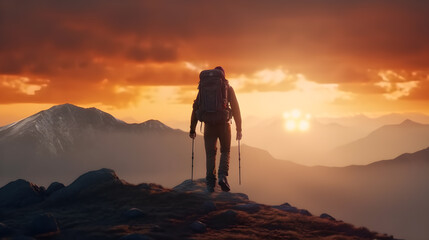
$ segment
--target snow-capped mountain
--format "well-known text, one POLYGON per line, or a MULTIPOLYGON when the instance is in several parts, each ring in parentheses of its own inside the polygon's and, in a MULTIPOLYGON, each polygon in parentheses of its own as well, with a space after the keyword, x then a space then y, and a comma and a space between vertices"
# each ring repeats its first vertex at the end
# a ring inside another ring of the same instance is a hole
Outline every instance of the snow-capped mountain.
POLYGON ((67 147, 76 143, 84 139, 94 138, 94 135, 100 132, 115 132, 119 131, 124 132, 134 132, 138 133, 160 131, 172 131, 174 130, 157 120, 151 120, 138 124, 128 124, 123 121, 118 119, 107 113, 95 108, 83 108, 70 104, 64 104, 55 106, 35 114, 27 118, 0 128, 0 141, 12 142, 27 140, 32 142, 37 145, 38 151, 47 151, 52 154, 58 154, 65 151, 67 147))
MULTIPOLYGON (((17 178, 33 177, 50 179, 54 176, 65 179, 71 179, 75 173, 95 167, 106 166, 114 167, 118 169, 133 169, 130 165, 141 161, 144 156, 155 160, 162 157, 166 157, 167 151, 160 154, 155 150, 163 147, 167 141, 171 146, 187 137, 183 131, 173 129, 156 120, 151 120, 141 123, 128 124, 107 113, 95 108, 83 108, 70 104, 64 104, 55 106, 24 119, 0 128, 0 182, 7 181, 17 178)), ((161 166, 153 166, 159 163, 155 161, 145 163, 155 169, 161 166)))

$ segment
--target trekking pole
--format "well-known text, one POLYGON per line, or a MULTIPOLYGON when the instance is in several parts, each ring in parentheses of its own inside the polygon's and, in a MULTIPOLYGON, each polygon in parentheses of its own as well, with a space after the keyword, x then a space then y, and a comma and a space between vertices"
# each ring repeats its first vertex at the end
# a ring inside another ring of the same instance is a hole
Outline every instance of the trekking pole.
POLYGON ((195 140, 193 137, 192 142, 192 161, 191 176, 191 181, 193 181, 193 175, 194 161, 194 140, 195 140))
POLYGON ((240 140, 238 140, 238 149, 239 165, 239 185, 241 185, 241 161, 240 146, 240 140))

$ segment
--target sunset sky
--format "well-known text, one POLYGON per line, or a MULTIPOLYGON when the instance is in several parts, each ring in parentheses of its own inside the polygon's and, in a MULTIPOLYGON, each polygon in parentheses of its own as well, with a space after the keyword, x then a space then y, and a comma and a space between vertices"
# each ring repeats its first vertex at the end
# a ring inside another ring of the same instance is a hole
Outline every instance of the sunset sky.
POLYGON ((221 65, 237 94, 244 118, 281 116, 286 110, 298 109, 313 116, 340 116, 358 114, 379 114, 395 112, 416 112, 429 113, 429 2, 420 0, 402 1, 391 0, 371 1, 309 1, 305 0, 295 1, 154 1, 124 0, 25 1, 0 0, 0 127, 56 104, 71 103, 85 107, 95 106, 129 122, 139 122, 154 118, 176 127, 187 126, 191 110, 192 101, 195 97, 199 71, 221 65))

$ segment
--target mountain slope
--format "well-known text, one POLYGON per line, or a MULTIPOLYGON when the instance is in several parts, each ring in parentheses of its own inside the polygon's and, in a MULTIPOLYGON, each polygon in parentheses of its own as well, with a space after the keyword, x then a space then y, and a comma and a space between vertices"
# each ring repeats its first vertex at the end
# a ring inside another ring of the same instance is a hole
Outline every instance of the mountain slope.
POLYGON ((86 134, 96 131, 107 131, 113 129, 119 129, 124 127, 125 123, 116 119, 111 115, 94 108, 86 109, 69 104, 59 105, 38 113, 18 122, 0 128, 0 141, 7 142, 32 141, 38 143, 37 150, 47 150, 52 154, 58 154, 66 150, 67 146, 73 144, 86 134))
POLYGON ((111 115, 94 108, 85 109, 69 104, 55 106, 31 116, 18 122, 0 128, 0 184, 10 181, 17 177, 48 182, 54 177, 63 181, 71 181, 79 172, 104 166, 122 169, 133 169, 129 164, 139 162, 142 156, 152 157, 147 153, 160 148, 165 144, 169 144, 182 139, 182 132, 171 128, 156 120, 151 120, 138 124, 128 124, 115 118, 111 115), (67 169, 66 173, 58 171, 58 169, 67 169), (123 157, 127 157, 125 162, 120 162, 123 157))
POLYGON ((403 153, 410 152, 414 152, 420 150, 429 146, 429 124, 421 124, 410 120, 406 120, 401 123, 393 125, 387 125, 377 129, 371 133, 366 137, 334 149, 329 155, 331 160, 329 165, 344 166, 355 164, 368 164, 383 159, 388 159, 393 158, 403 153))
POLYGON ((429 197, 429 148, 412 154, 406 154, 392 160, 388 160, 365 166, 339 167, 311 167, 295 166, 284 162, 265 159, 261 160, 252 157, 251 149, 245 149, 250 153, 242 154, 245 164, 243 168, 244 184, 240 188, 234 181, 233 188, 239 187, 240 191, 247 193, 253 199, 260 202, 275 204, 284 199, 299 206, 303 206, 316 213, 324 210, 343 220, 370 227, 379 231, 392 233, 397 237, 406 239, 423 240, 429 238, 429 231, 425 225, 429 220, 429 208, 427 204, 429 197))
MULTIPOLYGON (((16 237, 24 235, 47 239, 193 239, 345 239, 366 239, 393 240, 393 237, 372 232, 365 228, 357 228, 341 221, 313 216, 304 210, 301 214, 287 209, 295 209, 287 204, 280 206, 270 206, 249 201, 245 194, 216 192, 212 194, 204 193, 204 180, 192 182, 188 180, 173 189, 168 189, 155 184, 145 184, 133 185, 119 179, 113 170, 101 169, 83 174, 71 184, 49 194, 40 192, 42 200, 19 207, 1 207, 0 223, 3 231, 0 231, 0 237, 16 237)), ((19 192, 5 192, 6 188, 0 188, 0 196, 17 197, 19 192)), ((22 180, 18 185, 24 186, 29 184, 22 180)))

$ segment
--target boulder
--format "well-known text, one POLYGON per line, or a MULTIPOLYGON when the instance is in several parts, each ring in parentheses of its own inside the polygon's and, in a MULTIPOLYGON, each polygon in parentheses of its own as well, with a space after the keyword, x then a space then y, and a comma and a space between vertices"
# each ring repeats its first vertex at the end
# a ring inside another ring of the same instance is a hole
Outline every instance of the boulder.
POLYGON ((207 225, 199 221, 194 221, 194 222, 190 224, 190 226, 191 230, 197 233, 203 233, 207 231, 206 226, 207 225))
POLYGON ((327 219, 332 221, 336 221, 336 219, 330 215, 326 213, 322 213, 320 216, 320 218, 327 219))
POLYGON ((57 182, 54 182, 50 184, 46 191, 46 193, 48 196, 57 191, 65 187, 65 185, 61 183, 57 182))
POLYGON ((202 209, 204 213, 208 213, 216 210, 217 209, 216 204, 212 201, 205 201, 202 206, 202 209))
MULTIPOLYGON (((174 187, 173 190, 180 192, 190 192, 207 193, 206 186, 206 180, 202 178, 201 179, 197 179, 192 181, 190 179, 186 180, 180 184, 174 187)), ((215 191, 220 191, 220 190, 219 186, 216 186, 215 191)))
POLYGON ((285 204, 282 204, 278 206, 274 206, 272 207, 286 212, 294 213, 298 213, 301 211, 299 210, 295 207, 294 207, 287 203, 283 203, 285 204))
POLYGON ((130 218, 135 218, 142 217, 146 215, 141 209, 136 208, 132 208, 128 210, 122 214, 127 218, 132 219, 130 218))
POLYGON ((308 210, 304 209, 301 209, 300 208, 299 213, 306 216, 312 216, 312 215, 308 210))
POLYGON ((44 194, 43 189, 34 184, 22 179, 20 179, 9 183, 1 188, 0 189, 0 207, 22 207, 41 202, 44 200, 44 194))
POLYGON ((238 214, 236 211, 232 210, 226 210, 209 217, 207 223, 210 227, 219 229, 224 228, 237 223, 238 219, 238 214))
POLYGON ((124 184, 118 177, 113 170, 104 168, 99 170, 87 172, 79 177, 72 183, 68 186, 59 190, 54 192, 48 199, 49 201, 54 202, 68 200, 82 193, 99 188, 119 184, 124 184))
POLYGON ((44 234, 51 233, 55 233, 59 232, 59 229, 57 221, 52 214, 46 213, 38 215, 34 218, 29 227, 30 233, 34 235, 44 234))

